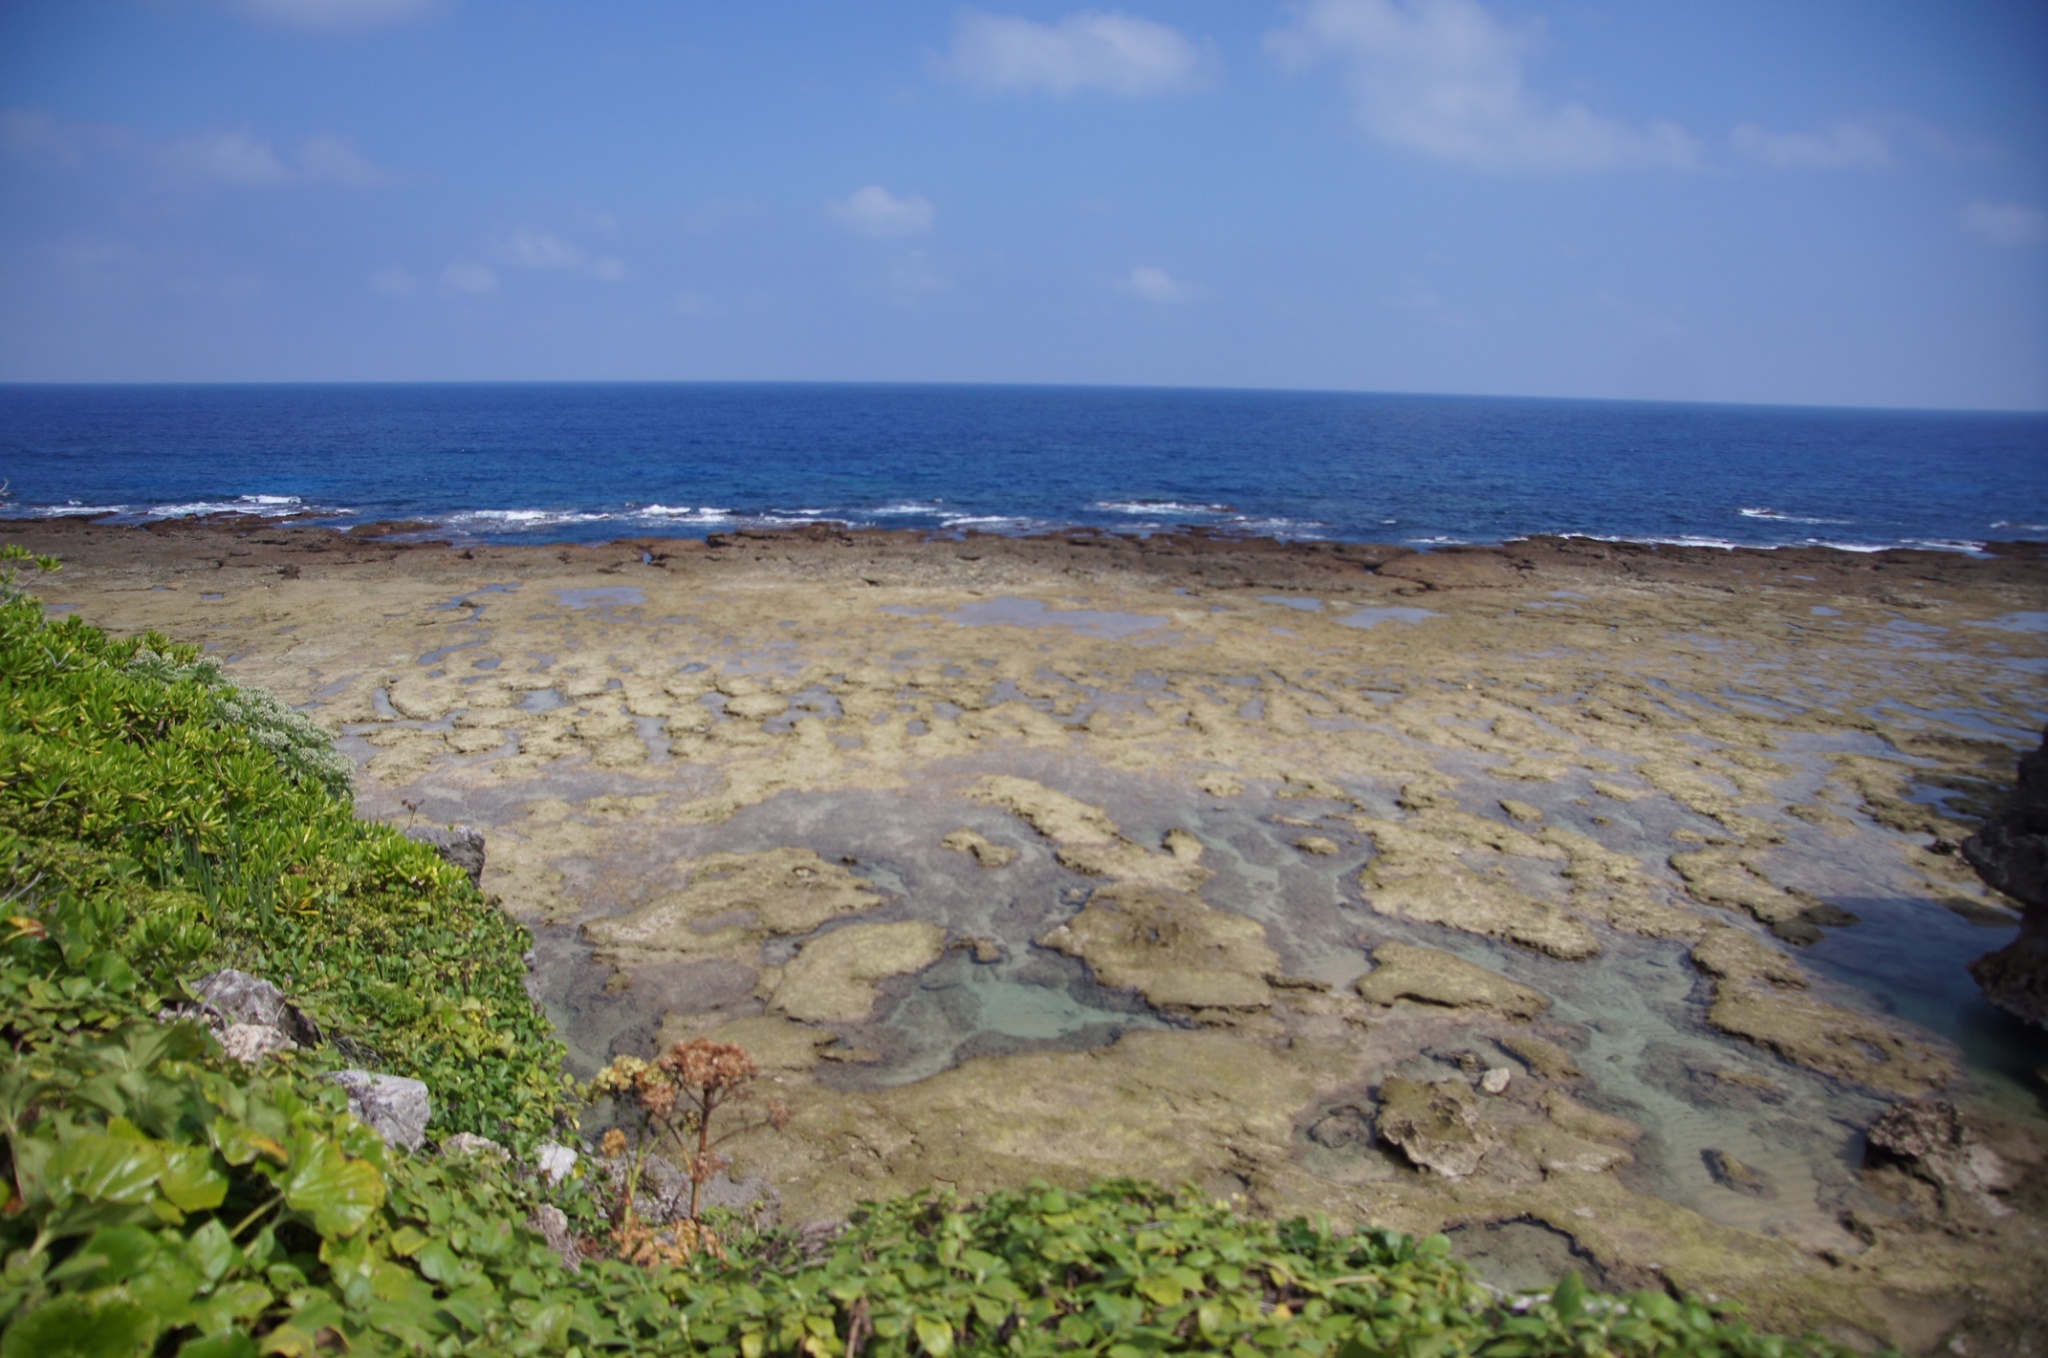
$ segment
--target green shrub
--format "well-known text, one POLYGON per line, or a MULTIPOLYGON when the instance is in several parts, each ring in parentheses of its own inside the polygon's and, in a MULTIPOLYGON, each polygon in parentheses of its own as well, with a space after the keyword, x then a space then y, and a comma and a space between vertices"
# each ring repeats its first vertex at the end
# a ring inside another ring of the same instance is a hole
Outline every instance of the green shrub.
POLYGON ((0 891, 35 928, 0 953, 0 1001, 10 1002, 5 1031, 18 1042, 151 1013, 204 971, 230 965, 266 978, 293 996, 350 1058, 426 1081, 433 1093, 437 1136, 464 1130, 526 1145, 553 1131, 564 1091, 559 1046, 522 986, 529 934, 478 894, 463 874, 393 828, 356 819, 347 796, 346 762, 303 715, 221 678, 217 665, 158 635, 119 641, 77 620, 46 622, 36 601, 18 592, 0 602, 0 891), (77 985, 86 966, 106 972, 102 984, 77 985))

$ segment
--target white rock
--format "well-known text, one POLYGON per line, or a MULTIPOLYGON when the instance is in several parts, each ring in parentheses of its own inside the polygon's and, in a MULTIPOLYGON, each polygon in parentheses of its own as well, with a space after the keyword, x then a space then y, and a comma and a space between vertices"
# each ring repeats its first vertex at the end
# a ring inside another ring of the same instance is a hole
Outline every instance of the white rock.
POLYGON ((452 1135, 441 1142, 441 1150, 444 1155, 483 1155, 502 1160, 509 1156, 505 1147, 491 1139, 475 1134, 463 1132, 452 1135))
POLYGON ((543 1176, 551 1184, 560 1184, 573 1172, 579 1157, 574 1149, 555 1143, 541 1143, 536 1152, 536 1165, 543 1176))
POLYGON ((380 1134, 387 1143, 409 1151, 418 1149, 423 1140, 431 1109, 428 1087, 418 1080, 357 1070, 344 1070, 325 1077, 348 1090, 349 1111, 380 1134))
POLYGON ((228 1026, 218 1036, 225 1055, 245 1065, 254 1065, 273 1053, 296 1050, 298 1045, 277 1028, 265 1024, 251 1023, 236 1023, 228 1026))
POLYGON ((284 1019, 285 1000, 281 991, 269 981, 232 969, 224 969, 209 974, 194 985, 194 991, 203 1001, 217 1010, 232 1024, 280 1027, 284 1019))
POLYGON ((1511 1069, 1503 1066, 1491 1068, 1482 1075, 1479 1084, 1483 1091, 1492 1095, 1499 1095, 1507 1089, 1512 1077, 1511 1069))

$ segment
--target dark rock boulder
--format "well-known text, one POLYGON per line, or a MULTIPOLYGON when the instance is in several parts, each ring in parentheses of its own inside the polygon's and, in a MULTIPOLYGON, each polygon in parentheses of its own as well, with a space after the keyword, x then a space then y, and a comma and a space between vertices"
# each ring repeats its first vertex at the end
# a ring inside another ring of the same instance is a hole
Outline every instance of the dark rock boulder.
POLYGON ((421 826, 408 828, 405 833, 408 838, 432 847, 443 860, 465 872, 474 886, 480 887, 486 856, 484 835, 474 827, 459 825, 450 827, 421 826))
POLYGON ((2048 732, 2044 732, 2043 746, 2019 759, 2017 784, 2003 808, 1961 846, 1961 852, 1988 884, 2018 901, 2023 907, 2021 931, 2011 945, 1971 962, 1970 969, 1988 999, 2005 1010, 2038 1025, 2048 1027, 2048 732))

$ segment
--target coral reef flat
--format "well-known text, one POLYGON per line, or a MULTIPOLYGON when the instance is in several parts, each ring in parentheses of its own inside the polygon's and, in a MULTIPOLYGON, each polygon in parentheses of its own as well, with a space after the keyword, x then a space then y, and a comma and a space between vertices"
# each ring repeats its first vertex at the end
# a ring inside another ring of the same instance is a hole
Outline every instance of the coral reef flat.
POLYGON ((388 526, 350 533, 250 520, 121 528, 57 521, 7 524, 3 535, 67 563, 39 586, 47 605, 123 633, 153 628, 199 644, 341 735, 365 815, 480 826, 490 846, 482 885, 538 934, 532 982, 584 1074, 614 1054, 703 1033, 744 1044, 794 1110, 789 1128, 740 1143, 735 1178, 759 1176, 795 1223, 893 1192, 1134 1174, 1242 1197, 1250 1209, 1447 1232, 1506 1286, 1565 1257, 1606 1287, 1666 1286, 1743 1305, 1758 1324, 1919 1351, 2018 1352, 2048 1274, 2048 1125, 2041 1117, 2041 1037, 1977 997, 1965 963, 2012 940, 2020 917, 1954 853, 2048 718, 2048 552, 2018 543, 1988 553, 1719 550, 1547 538, 1451 552, 1179 534, 937 537, 824 528, 587 546, 447 544, 388 526), (1865 1131, 1891 1109, 1943 1102, 1954 1156, 1865 1157, 1865 1131))

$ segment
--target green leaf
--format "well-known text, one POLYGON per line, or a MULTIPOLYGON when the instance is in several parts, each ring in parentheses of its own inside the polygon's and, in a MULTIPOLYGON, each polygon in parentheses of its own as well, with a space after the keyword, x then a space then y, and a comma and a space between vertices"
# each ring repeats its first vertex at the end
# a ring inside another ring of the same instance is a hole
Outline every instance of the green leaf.
POLYGON ((149 1351, 156 1336, 156 1321, 144 1308, 118 1298, 102 1300, 69 1293, 15 1320, 0 1339, 0 1358, 138 1358, 149 1351))
POLYGON ((149 1232, 134 1226, 118 1226, 99 1230, 66 1260, 47 1275, 50 1282, 73 1282, 71 1290, 84 1291, 119 1283, 133 1277, 148 1267, 159 1251, 159 1243, 149 1232))
POLYGON ((51 1197, 56 1200, 71 1196, 97 1201, 134 1205, 145 1203, 155 1195, 156 1182, 163 1168, 163 1159, 157 1145, 86 1132, 61 1143, 50 1158, 44 1172, 51 1197))
POLYGON ((920 1315, 914 1319, 913 1324, 919 1344, 931 1358, 946 1358, 952 1351, 954 1338, 952 1326, 943 1319, 920 1315))
POLYGON ((1585 1291, 1582 1279, 1575 1270, 1566 1274, 1553 1291, 1552 1304, 1559 1318, 1569 1322, 1579 1316, 1585 1297, 1585 1291))
POLYGON ((225 1198, 229 1183, 228 1177, 214 1166, 211 1151, 199 1146, 164 1146, 161 1151, 165 1167, 157 1183, 165 1198, 181 1210, 191 1212, 210 1210, 219 1206, 225 1198))
POLYGON ((254 1340, 246 1335, 238 1332, 189 1340, 178 1349, 177 1358, 257 1358, 258 1349, 254 1340))
POLYGON ((346 1237, 355 1234, 385 1202, 386 1189, 383 1176, 370 1161, 346 1157, 333 1142, 323 1138, 312 1140, 282 1184, 286 1203, 292 1210, 310 1215, 314 1226, 321 1234, 346 1237))
POLYGON ((217 1282, 234 1264, 239 1254, 223 1224, 215 1218, 207 1221, 187 1238, 185 1249, 187 1260, 210 1282, 217 1282))
POLYGON ((1179 1305, 1185 1299, 1185 1290, 1177 1280, 1165 1274, 1152 1274, 1137 1280, 1136 1290, 1159 1306, 1170 1307, 1179 1305))

